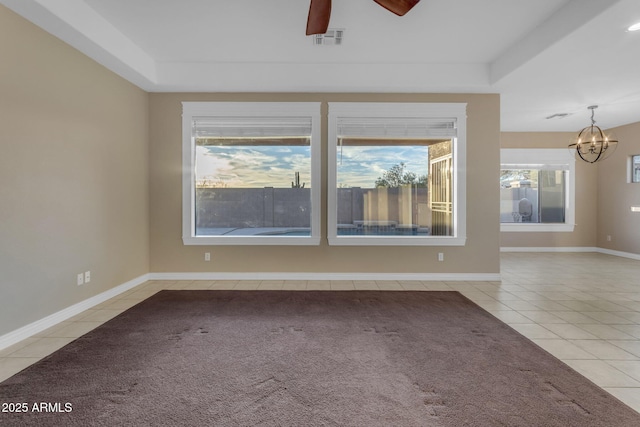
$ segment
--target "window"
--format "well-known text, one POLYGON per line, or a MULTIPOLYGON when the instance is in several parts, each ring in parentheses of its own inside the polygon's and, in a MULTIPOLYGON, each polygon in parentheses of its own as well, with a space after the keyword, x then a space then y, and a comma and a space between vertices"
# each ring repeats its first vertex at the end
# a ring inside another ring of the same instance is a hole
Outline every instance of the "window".
POLYGON ((574 226, 575 180, 575 160, 563 149, 502 149, 501 154, 500 191, 500 218, 502 231, 559 231, 564 232, 573 231, 574 226))
POLYGON ((184 102, 183 108, 183 244, 194 245, 227 244, 232 245, 259 244, 318 245, 320 240, 320 201, 319 156, 320 103, 248 103, 184 102))
POLYGON ((640 183, 640 155, 633 155, 630 159, 630 182, 633 183, 640 183))
POLYGON ((465 245, 465 164, 466 104, 382 103, 329 103, 328 239, 331 245, 465 245))

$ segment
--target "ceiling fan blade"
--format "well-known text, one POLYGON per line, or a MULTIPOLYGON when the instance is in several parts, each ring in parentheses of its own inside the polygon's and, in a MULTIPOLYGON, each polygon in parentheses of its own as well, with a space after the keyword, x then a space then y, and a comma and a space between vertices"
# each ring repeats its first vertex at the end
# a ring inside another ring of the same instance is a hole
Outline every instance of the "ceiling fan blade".
POLYGON ((388 10, 399 16, 403 16, 417 4, 421 0, 373 0, 377 3, 388 10))
POLYGON ((325 34, 328 28, 331 11, 331 0, 311 0, 306 31, 306 35, 321 34, 325 34))

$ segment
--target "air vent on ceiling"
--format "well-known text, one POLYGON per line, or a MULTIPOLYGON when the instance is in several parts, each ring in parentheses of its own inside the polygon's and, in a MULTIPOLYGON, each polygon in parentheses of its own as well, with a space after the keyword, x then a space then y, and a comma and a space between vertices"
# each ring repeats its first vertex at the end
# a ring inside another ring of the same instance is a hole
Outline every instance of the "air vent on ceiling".
POLYGON ((341 45, 342 43, 344 33, 344 29, 328 29, 325 34, 317 34, 313 36, 314 45, 341 45))

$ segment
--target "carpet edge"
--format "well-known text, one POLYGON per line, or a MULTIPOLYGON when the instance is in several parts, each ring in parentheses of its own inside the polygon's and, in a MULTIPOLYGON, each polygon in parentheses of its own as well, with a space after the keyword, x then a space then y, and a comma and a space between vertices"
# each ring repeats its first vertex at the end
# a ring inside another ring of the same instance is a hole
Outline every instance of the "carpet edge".
POLYGON ((139 285, 149 280, 149 274, 144 274, 101 293, 40 319, 0 336, 0 351, 64 321, 82 312, 106 301, 139 285))

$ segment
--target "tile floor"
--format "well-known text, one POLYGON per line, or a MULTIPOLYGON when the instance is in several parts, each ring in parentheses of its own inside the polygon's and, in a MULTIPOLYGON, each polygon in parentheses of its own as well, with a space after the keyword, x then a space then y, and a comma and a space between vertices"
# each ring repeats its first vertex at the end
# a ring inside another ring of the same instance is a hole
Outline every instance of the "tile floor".
POLYGON ((501 267, 502 282, 339 281, 150 281, 6 349, 0 350, 0 382, 162 289, 209 289, 332 290, 458 290, 501 320, 636 410, 640 412, 640 261, 593 253, 554 254, 548 253, 503 253, 501 267))

